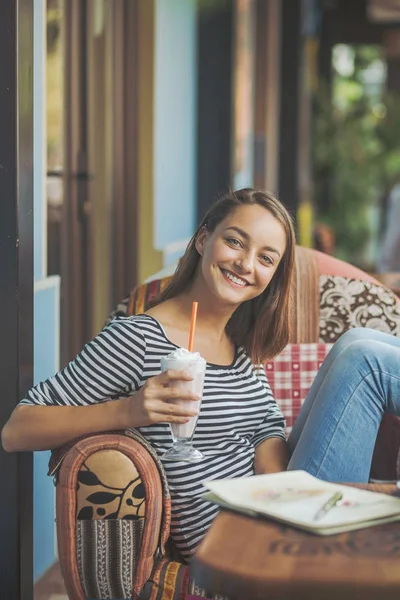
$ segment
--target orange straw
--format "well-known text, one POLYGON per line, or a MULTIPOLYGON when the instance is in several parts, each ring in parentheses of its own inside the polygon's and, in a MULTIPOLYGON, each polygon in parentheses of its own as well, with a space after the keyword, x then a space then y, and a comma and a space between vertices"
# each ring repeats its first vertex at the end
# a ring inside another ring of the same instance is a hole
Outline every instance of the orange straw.
POLYGON ((192 353, 193 346, 194 334, 196 322, 197 314, 198 302, 193 302, 192 306, 192 310, 190 328, 189 336, 188 351, 192 353))

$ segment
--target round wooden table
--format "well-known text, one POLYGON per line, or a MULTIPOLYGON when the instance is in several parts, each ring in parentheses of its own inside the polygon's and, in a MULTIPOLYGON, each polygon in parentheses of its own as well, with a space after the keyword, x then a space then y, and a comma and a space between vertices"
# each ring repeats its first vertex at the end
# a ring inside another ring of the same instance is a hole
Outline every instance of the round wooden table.
MULTIPOLYGON (((266 519, 256 519, 225 510, 221 510, 198 550, 192 562, 192 572, 197 583, 212 595, 218 593, 234 600, 400 600, 400 522, 387 524, 330 536, 319 536, 300 531, 266 519)), ((368 485, 366 489, 393 494, 400 493, 395 485, 368 485)))

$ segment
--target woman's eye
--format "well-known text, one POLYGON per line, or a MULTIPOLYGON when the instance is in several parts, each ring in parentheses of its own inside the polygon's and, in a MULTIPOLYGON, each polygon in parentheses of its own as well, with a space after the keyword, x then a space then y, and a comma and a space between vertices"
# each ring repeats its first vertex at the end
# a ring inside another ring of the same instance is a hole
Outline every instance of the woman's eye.
POLYGON ((228 238, 227 241, 230 244, 234 246, 240 247, 240 245, 241 245, 239 240, 235 238, 228 238))
POLYGON ((269 256, 265 255, 263 255, 262 257, 261 255, 261 260, 265 263, 272 266, 273 265, 273 261, 272 260, 269 256))

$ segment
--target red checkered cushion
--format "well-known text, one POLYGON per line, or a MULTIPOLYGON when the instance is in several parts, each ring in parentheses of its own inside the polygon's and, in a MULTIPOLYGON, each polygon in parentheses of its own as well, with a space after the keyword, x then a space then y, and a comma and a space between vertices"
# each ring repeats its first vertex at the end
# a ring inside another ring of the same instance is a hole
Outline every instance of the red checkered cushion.
POLYGON ((305 344, 289 344, 275 359, 266 362, 265 367, 268 380, 275 398, 282 411, 286 421, 286 435, 289 434, 298 415, 302 404, 321 365, 333 344, 311 343, 305 344))

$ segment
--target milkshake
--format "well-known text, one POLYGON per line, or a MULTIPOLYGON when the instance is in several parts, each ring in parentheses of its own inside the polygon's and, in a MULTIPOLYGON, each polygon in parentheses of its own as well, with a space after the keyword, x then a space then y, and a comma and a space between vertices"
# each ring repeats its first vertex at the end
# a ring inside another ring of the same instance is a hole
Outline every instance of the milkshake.
MULTIPOLYGON (((202 358, 198 352, 190 352, 183 348, 178 348, 168 355, 161 358, 161 371, 171 370, 184 371, 192 376, 194 380, 188 381, 172 381, 169 386, 185 390, 193 391, 202 396, 206 366, 206 361, 202 358)), ((170 423, 171 430, 174 443, 164 456, 165 459, 174 460, 180 460, 192 462, 203 458, 201 453, 192 447, 191 442, 199 415, 190 418, 188 422, 184 423, 170 423)), ((176 399, 177 400, 170 400, 171 403, 178 404, 192 410, 200 410, 201 401, 188 401, 176 399)))

